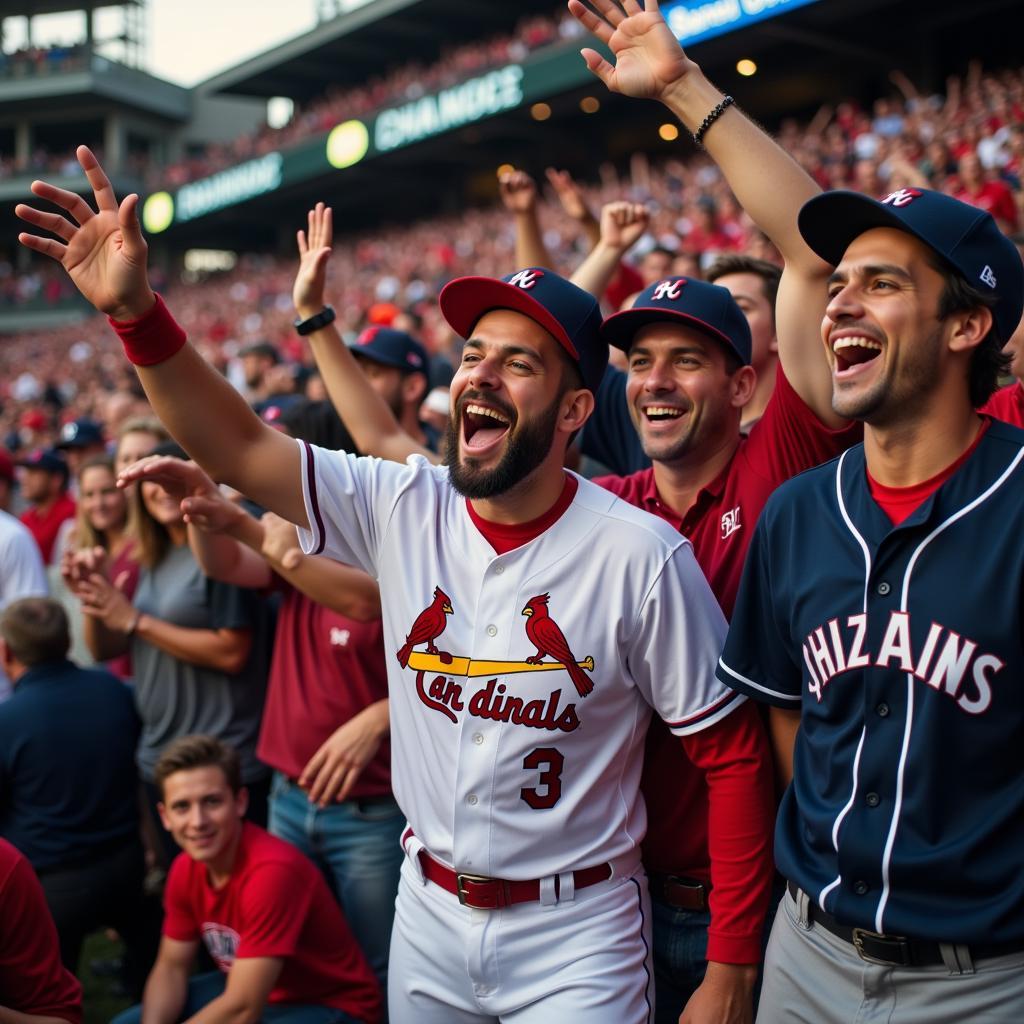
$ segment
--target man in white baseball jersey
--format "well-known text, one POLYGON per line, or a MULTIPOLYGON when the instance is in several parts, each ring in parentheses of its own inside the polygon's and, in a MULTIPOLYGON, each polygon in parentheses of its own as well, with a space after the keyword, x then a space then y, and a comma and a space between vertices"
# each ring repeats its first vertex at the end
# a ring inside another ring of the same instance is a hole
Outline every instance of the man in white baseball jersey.
MULTIPOLYGON (((405 466, 300 445, 263 424, 229 385, 196 353, 146 280, 144 244, 131 195, 119 207, 104 172, 84 146, 78 155, 95 192, 98 214, 77 196, 37 181, 34 193, 63 207, 77 221, 19 206, 19 216, 63 241, 22 234, 21 242, 62 262, 83 294, 113 322, 161 420, 209 473, 298 524, 304 548, 362 566, 381 581, 391 700, 395 794, 409 821, 392 948, 389 1001, 394 1022, 585 1020, 618 1024, 650 1020, 653 999, 649 959, 649 906, 638 850, 646 819, 638 791, 644 739, 652 706, 679 736, 694 734, 729 715, 744 699, 713 679, 725 622, 686 541, 672 528, 562 469, 566 445, 588 417, 608 353, 598 338, 600 314, 594 298, 547 270, 532 267, 502 280, 464 277, 442 292, 442 312, 467 343, 451 389, 453 416, 445 468, 414 456, 405 466)), ((300 334, 319 328, 334 315, 330 308, 303 312, 300 334)))

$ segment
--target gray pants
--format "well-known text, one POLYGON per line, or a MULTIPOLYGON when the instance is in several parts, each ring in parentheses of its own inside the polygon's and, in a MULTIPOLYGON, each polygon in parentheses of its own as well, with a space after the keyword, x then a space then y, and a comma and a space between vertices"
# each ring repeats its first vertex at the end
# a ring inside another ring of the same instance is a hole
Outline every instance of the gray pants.
POLYGON ((850 944, 807 922, 805 893, 796 900, 787 891, 776 916, 767 951, 757 1024, 968 1024, 1020 1024, 1024 1019, 1024 952, 972 963, 964 961, 964 947, 950 945, 948 965, 906 968, 873 965, 862 960, 850 944), (957 953, 964 969, 955 969, 957 953))

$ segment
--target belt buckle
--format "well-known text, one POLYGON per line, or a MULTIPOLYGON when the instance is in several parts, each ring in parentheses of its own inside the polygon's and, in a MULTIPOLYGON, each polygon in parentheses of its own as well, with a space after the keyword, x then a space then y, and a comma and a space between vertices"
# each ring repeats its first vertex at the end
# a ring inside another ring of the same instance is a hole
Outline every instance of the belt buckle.
POLYGON ((682 907, 678 908, 696 912, 706 910, 708 906, 708 886, 703 882, 692 877, 673 875, 666 875, 665 880, 665 892, 667 899, 669 895, 668 890, 672 888, 681 890, 694 898, 696 906, 682 907))
POLYGON ((860 958, 866 962, 881 966, 911 966, 910 951, 908 941, 905 937, 887 935, 854 926, 852 933, 853 944, 860 958), (873 955, 865 949, 865 940, 872 940, 889 944, 897 948, 901 955, 901 959, 886 959, 873 955))
POLYGON ((467 873, 456 873, 457 894, 460 904, 469 908, 486 910, 499 909, 508 905, 508 894, 507 884, 501 880, 467 873), (472 902, 473 895, 465 890, 466 883, 482 884, 488 884, 501 887, 496 891, 504 898, 500 902, 497 898, 490 906, 472 902))

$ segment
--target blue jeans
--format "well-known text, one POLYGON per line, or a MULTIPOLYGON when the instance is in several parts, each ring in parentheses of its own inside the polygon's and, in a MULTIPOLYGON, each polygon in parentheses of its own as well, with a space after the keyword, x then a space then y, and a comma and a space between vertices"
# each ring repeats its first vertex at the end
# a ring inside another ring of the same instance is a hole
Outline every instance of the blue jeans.
MULTIPOLYGON (((707 932, 710 922, 710 912, 678 910, 652 896, 653 937, 656 991, 656 1007, 655 1024, 675 1024, 690 997, 703 981, 706 973, 707 932)), ((776 874, 762 938, 762 968, 765 950, 785 884, 783 879, 776 874)), ((754 994, 754 1006, 756 1011, 762 980, 759 975, 754 994)))
MULTIPOLYGON (((267 1024, 358 1024, 355 1019, 341 1010, 322 1006, 287 1004, 266 1005, 261 1015, 261 1021, 267 1024)), ((189 982, 187 1000, 178 1021, 183 1021, 194 1015, 216 998, 223 994, 226 985, 227 975, 218 971, 193 976, 189 982)), ((111 1024, 140 1024, 142 1009, 140 1005, 127 1009, 112 1019, 111 1024)))
POLYGON ((309 801, 305 792, 280 773, 275 771, 269 801, 269 831, 301 849, 323 872, 338 898, 354 936, 386 993, 388 955, 400 870, 404 855, 399 841, 406 820, 394 799, 350 800, 321 809, 309 801))

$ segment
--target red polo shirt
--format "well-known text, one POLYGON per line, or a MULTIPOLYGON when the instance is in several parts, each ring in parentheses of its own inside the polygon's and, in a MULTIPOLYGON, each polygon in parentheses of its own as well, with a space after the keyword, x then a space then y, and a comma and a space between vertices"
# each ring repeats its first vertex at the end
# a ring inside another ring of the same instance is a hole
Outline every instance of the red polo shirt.
MULTIPOLYGON (((741 804, 745 796, 735 783, 757 758, 764 739, 741 709, 699 735, 700 749, 686 749, 658 719, 653 720, 648 735, 642 786, 650 820, 643 847, 645 864, 650 872, 689 876, 713 883, 707 959, 721 962, 754 963, 760 961, 762 921, 771 875, 770 863, 755 849, 744 851, 744 836, 751 833, 750 823, 743 820, 741 804), (709 783, 720 787, 721 797, 711 819, 709 783), (737 778, 723 778, 724 766, 732 764, 737 778)), ((625 500, 664 519, 690 539, 695 555, 727 617, 731 616, 747 550, 757 518, 771 493, 789 477, 834 457, 862 438, 860 423, 835 431, 825 426, 795 392, 780 368, 775 389, 763 416, 741 440, 733 458, 716 479, 700 491, 691 509, 682 518, 659 500, 652 467, 627 477, 601 477, 594 480, 625 500)), ((759 784, 771 786, 770 780, 758 779, 759 784)))
POLYGON ((995 392, 986 404, 980 408, 979 412, 989 415, 996 419, 1018 427, 1024 427, 1024 386, 1018 380, 995 392))
POLYGON ((41 514, 34 506, 27 509, 21 516, 21 520, 34 536, 40 549, 45 566, 50 565, 54 546, 61 527, 65 521, 74 517, 76 512, 76 503, 68 493, 63 492, 49 510, 41 514))

